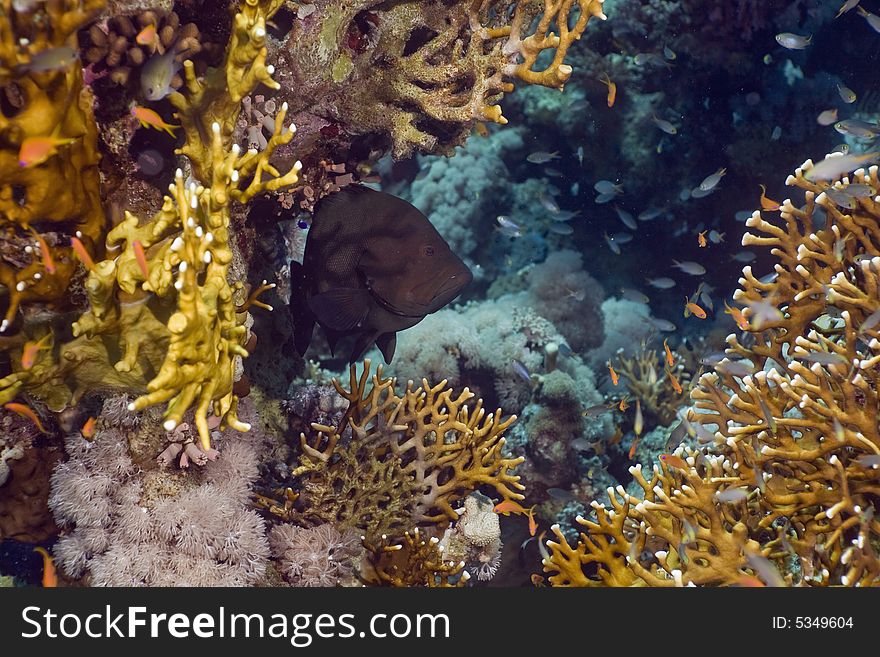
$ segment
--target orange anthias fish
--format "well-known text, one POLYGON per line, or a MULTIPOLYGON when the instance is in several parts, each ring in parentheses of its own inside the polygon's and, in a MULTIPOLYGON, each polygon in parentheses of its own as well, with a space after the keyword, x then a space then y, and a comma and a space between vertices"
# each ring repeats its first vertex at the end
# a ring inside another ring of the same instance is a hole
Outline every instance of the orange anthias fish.
POLYGON ((56 273, 57 269, 49 247, 44 238, 31 227, 31 231, 35 238, 40 249, 42 263, 47 272, 51 275, 56 273))
POLYGON ((528 509, 528 524, 530 536, 535 536, 537 531, 537 523, 535 518, 534 513, 535 506, 534 505, 528 509))
POLYGON ((773 200, 766 197, 766 186, 760 183, 759 187, 761 188, 762 192, 760 200, 762 210, 769 211, 776 211, 780 210, 781 204, 773 200))
POLYGON ((489 137, 490 133, 485 123, 479 121, 474 124, 474 132, 479 136, 485 138, 489 137))
POLYGON ((495 505, 493 512, 505 515, 509 515, 510 513, 514 513, 522 515, 528 515, 529 511, 517 502, 513 500, 505 500, 495 505))
POLYGON ((163 130, 169 133, 173 137, 175 136, 173 129, 181 127, 178 125, 171 125, 167 123, 160 117, 158 113, 150 109, 134 105, 131 110, 131 115, 137 119, 143 127, 147 127, 159 130, 163 130))
POLYGON ((665 351, 666 362, 669 367, 673 367, 675 364, 675 359, 669 347, 666 339, 664 339, 663 344, 665 351))
POLYGON ((750 330, 750 323, 739 308, 729 306, 726 299, 724 303, 725 307, 725 313, 730 314, 739 328, 744 331, 750 330))
POLYGON ((545 578, 541 575, 537 573, 530 574, 530 579, 532 583, 535 587, 542 587, 546 586, 545 582, 545 578))
POLYGON ((88 270, 91 271, 95 269, 95 264, 81 240, 74 236, 75 237, 71 237, 71 246, 74 252, 88 270))
POLYGON ((626 397, 624 397, 624 398, 620 400, 618 407, 621 412, 625 412, 629 407, 628 401, 626 397))
POLYGON ((44 162, 57 153, 57 147, 63 145, 72 143, 76 138, 61 138, 53 136, 27 137, 21 144, 19 152, 19 167, 26 168, 36 166, 44 162))
POLYGON ((141 273, 145 279, 149 279, 149 270, 145 253, 143 246, 137 239, 132 242, 132 247, 134 252, 135 258, 141 273))
POLYGON ((608 87, 607 101, 607 105, 610 109, 614 105, 616 98, 617 89, 617 85, 611 80, 607 73, 603 73, 603 78, 598 79, 608 87))
POLYGON ((21 363, 23 370, 30 370, 33 366, 36 360, 36 356, 41 349, 45 348, 46 341, 51 337, 52 333, 48 333, 37 341, 30 341, 25 344, 22 352, 21 363))
POLYGON ((156 25, 151 23, 143 28, 136 36, 136 41, 139 45, 150 46, 155 49, 158 44, 158 35, 156 25))
POLYGON ((689 467, 686 461, 680 457, 672 454, 664 454, 666 453, 658 455, 660 460, 668 465, 681 470, 687 470, 689 467))
POLYGON ((613 385, 618 386, 619 376, 616 372, 610 362, 607 364, 613 385))
POLYGON ((628 458, 631 460, 634 458, 636 451, 638 445, 640 441, 640 437, 638 436, 634 439, 628 454, 628 458))
POLYGON ((39 546, 34 548, 34 551, 42 555, 43 561, 43 569, 42 586, 46 588, 52 588, 57 587, 58 582, 57 573, 52 556, 48 552, 45 548, 39 546))
POLYGON ((703 232, 698 233, 697 240, 698 238, 698 243, 699 247, 703 248, 707 247, 707 241, 705 235, 707 231, 703 231, 703 232))
POLYGON ((684 316, 687 317, 691 314, 695 316, 700 319, 706 319, 707 315, 704 309, 703 309, 698 305, 686 297, 686 302, 684 316))
POLYGON ((679 382, 675 376, 670 370, 666 370, 667 375, 674 390, 679 395, 683 394, 683 389, 679 382))
POLYGON ((34 423, 42 433, 49 433, 42 424, 37 416, 31 408, 27 405, 15 402, 10 402, 3 405, 3 407, 28 419, 34 423))
POLYGON ((96 417, 90 417, 84 424, 80 432, 82 436, 86 439, 90 440, 95 436, 96 421, 96 417))
POLYGON ((743 574, 734 581, 733 585, 741 587, 764 587, 766 586, 761 580, 756 577, 748 575, 743 574))

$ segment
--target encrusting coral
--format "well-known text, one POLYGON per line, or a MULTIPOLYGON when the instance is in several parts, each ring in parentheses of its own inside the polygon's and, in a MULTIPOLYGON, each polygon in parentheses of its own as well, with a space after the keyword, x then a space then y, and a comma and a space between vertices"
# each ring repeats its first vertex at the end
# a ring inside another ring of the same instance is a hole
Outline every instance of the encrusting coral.
POLYGON ((491 486, 503 499, 522 500, 522 487, 513 471, 523 458, 506 458, 502 452, 505 431, 516 417, 502 418, 500 409, 487 415, 479 399, 471 408, 467 403, 475 396, 467 388, 456 394, 443 381, 431 387, 425 380, 419 388, 410 381, 401 396, 395 390, 396 380, 382 377, 381 366, 372 376, 370 360, 366 360, 360 378, 352 366, 349 391, 334 380, 337 392, 350 403, 338 427, 314 424, 315 435, 301 437, 300 465, 292 472, 303 481, 296 504, 285 510, 277 509, 288 520, 312 526, 327 522, 356 529, 372 540, 383 534, 398 538, 417 523, 444 526, 459 518, 451 505, 481 486, 491 486))
POLYGON ((877 165, 834 181, 811 181, 814 164, 809 160, 785 181, 805 193, 802 207, 788 198, 781 206, 780 221, 768 220, 757 211, 746 223, 756 233, 745 233, 743 245, 768 246, 777 260, 774 280, 761 282, 747 266, 733 300, 745 306, 749 340, 728 336, 728 357, 702 376, 692 392, 688 428, 703 446, 699 449, 681 447, 646 478, 640 466, 630 469, 644 495, 609 489, 611 510, 594 502, 595 519, 578 519, 584 531, 575 547, 566 542, 558 525, 553 530, 558 540, 548 542, 552 556, 543 563, 554 585, 729 585, 741 583, 751 570, 767 584, 868 586, 880 583, 880 520, 875 516, 880 497, 880 431, 878 423, 880 372, 880 296, 880 201, 853 193, 851 209, 839 208, 827 191, 845 192, 853 184, 880 190, 877 165))
POLYGON ((64 304, 77 264, 70 247, 70 236, 77 230, 86 248, 93 252, 105 231, 106 219, 101 206, 97 130, 92 113, 93 96, 84 89, 82 71, 72 54, 76 30, 103 6, 103 0, 63 1, 25 4, 21 11, 12 0, 1 0, 0 5, 0 92, 6 109, 0 113, 0 278, 8 303, 0 326, 0 333, 6 332, 16 319, 20 304, 34 302, 64 304), (28 150, 47 139, 53 145, 46 158, 27 155, 28 150))

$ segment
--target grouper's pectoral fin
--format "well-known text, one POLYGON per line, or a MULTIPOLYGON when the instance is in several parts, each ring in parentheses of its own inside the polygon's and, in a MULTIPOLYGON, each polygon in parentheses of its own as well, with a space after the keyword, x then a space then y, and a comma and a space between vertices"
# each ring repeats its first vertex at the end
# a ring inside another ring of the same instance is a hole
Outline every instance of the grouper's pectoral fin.
POLYGON ((376 339, 375 342, 382 354, 386 364, 390 364, 394 355, 396 347, 396 331, 379 335, 376 339))
POLYGON ((326 328, 336 331, 350 331, 358 327, 366 318, 370 308, 371 298, 369 293, 366 289, 350 288, 334 288, 308 298, 308 305, 321 324, 326 328))

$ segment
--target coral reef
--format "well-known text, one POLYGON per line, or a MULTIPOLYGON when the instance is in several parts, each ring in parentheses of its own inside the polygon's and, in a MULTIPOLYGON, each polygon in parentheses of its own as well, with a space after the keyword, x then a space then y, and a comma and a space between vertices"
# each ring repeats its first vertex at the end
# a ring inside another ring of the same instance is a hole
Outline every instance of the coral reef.
POLYGON ((467 388, 455 394, 445 380, 431 387, 424 379, 420 388, 409 383, 401 396, 395 390, 396 379, 384 378, 380 367, 374 375, 368 359, 359 378, 353 365, 351 369, 349 391, 334 381, 337 392, 349 402, 347 411, 337 426, 313 425, 313 436, 301 435, 302 453, 293 474, 302 480, 296 505, 285 512, 285 519, 310 526, 331 522, 341 528, 355 528, 372 540, 383 534, 398 537, 415 524, 445 525, 459 517, 451 505, 480 486, 491 486, 503 499, 524 499, 515 469, 522 458, 506 458, 502 453, 504 442, 503 432, 514 422, 515 417, 502 418, 500 409, 487 415, 479 399, 470 407, 468 403, 474 396, 467 388))
POLYGON ((78 434, 68 436, 64 443, 70 459, 58 466, 52 476, 52 492, 49 504, 64 532, 54 549, 55 558, 68 576, 78 578, 85 575, 94 586, 252 586, 263 578, 269 554, 263 519, 247 507, 252 483, 257 478, 260 444, 256 438, 238 439, 217 435, 216 443, 222 446, 222 457, 184 479, 170 478, 163 483, 134 464, 128 445, 127 432, 119 427, 108 427, 99 431, 91 443, 78 434))
POLYGON ((368 567, 362 575, 362 579, 369 585, 376 586, 407 587, 439 587, 443 588, 464 586, 470 577, 469 573, 463 570, 466 562, 444 561, 445 555, 436 537, 425 537, 418 528, 406 533, 401 540, 394 540, 384 536, 375 542, 364 540, 364 547, 367 552, 368 567))
POLYGON ((280 562, 282 572, 285 578, 292 586, 311 587, 326 587, 342 585, 354 581, 355 564, 362 551, 357 533, 350 529, 340 532, 329 523, 310 528, 297 527, 289 524, 274 526, 269 535, 269 540, 273 554, 280 562))
POLYGON ((747 265, 733 299, 744 306, 749 326, 745 337, 728 336, 728 357, 702 376, 691 394, 692 409, 687 417, 702 448, 682 447, 646 477, 640 465, 630 469, 643 493, 629 495, 622 487, 609 491, 612 509, 594 503, 595 519, 577 519, 584 530, 574 548, 553 527, 558 540, 548 542, 552 555, 544 564, 552 583, 560 585, 737 585, 750 570, 771 585, 830 586, 871 586, 880 582, 880 560, 875 547, 880 536, 880 522, 874 515, 880 491, 878 412, 878 338, 877 305, 880 265, 878 221, 880 205, 872 196, 856 196, 856 186, 880 189, 877 165, 831 181, 810 181, 815 164, 808 160, 785 182, 803 192, 805 204, 785 199, 777 222, 754 212, 742 244, 769 248, 776 259, 774 280, 761 282, 747 265), (835 192, 854 192, 848 209, 834 202, 835 192))
POLYGON ((0 3, 0 91, 6 107, 0 114, 0 279, 7 296, 7 307, 0 325, 0 333, 6 332, 15 321, 21 303, 44 302, 63 307, 69 302, 68 291, 78 265, 69 243, 75 231, 90 252, 97 252, 107 224, 101 204, 98 168, 99 154, 96 127, 93 118, 91 93, 84 88, 82 72, 70 50, 75 31, 103 6, 103 0, 34 3, 19 11, 11 0, 0 3), (45 61, 47 51, 54 56, 47 65, 45 61))
POLYGON ((390 142, 393 155, 399 159, 415 151, 449 153, 453 147, 462 143, 477 120, 506 123, 499 101, 514 88, 514 80, 562 89, 573 70, 564 60, 571 45, 582 36, 591 18, 604 18, 601 0, 484 0, 462 3, 408 1, 390 4, 374 0, 361 0, 343 5, 324 0, 311 3, 315 9, 297 21, 279 50, 284 90, 279 97, 289 103, 306 136, 319 131, 323 134, 377 135, 390 142), (551 57, 538 59, 541 52, 549 52, 551 57))

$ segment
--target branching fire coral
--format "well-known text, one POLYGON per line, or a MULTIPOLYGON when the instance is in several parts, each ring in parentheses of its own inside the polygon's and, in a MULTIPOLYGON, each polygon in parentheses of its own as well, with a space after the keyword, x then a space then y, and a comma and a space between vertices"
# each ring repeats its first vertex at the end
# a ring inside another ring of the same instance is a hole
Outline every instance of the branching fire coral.
POLYGON ((186 67, 190 98, 175 93, 171 99, 179 108, 187 139, 184 151, 205 184, 186 183, 179 169, 161 210, 146 223, 130 213, 107 236, 108 259, 92 265, 85 286, 91 309, 72 325, 75 340, 60 346, 60 362, 43 361, 37 367, 17 371, 0 381, 0 399, 9 400, 23 387, 33 389, 57 411, 89 390, 116 389, 142 394, 131 405, 136 411, 167 400, 166 428, 173 429, 189 406, 196 404, 195 420, 203 450, 211 448, 206 414, 210 411, 233 429, 247 430, 248 426, 236 419, 237 398, 232 391, 238 358, 246 357, 245 307, 237 308, 233 296, 241 284, 229 284, 231 253, 229 226, 232 201, 245 204, 258 194, 295 184, 300 167, 299 161, 283 176, 268 162, 274 150, 292 140, 294 128, 283 125, 288 108, 284 104, 275 117, 274 132, 264 151, 242 151, 230 139, 243 96, 261 82, 271 86, 270 68, 264 65, 265 20, 279 3, 245 0, 222 69, 211 70, 205 83, 196 80, 191 64, 186 67), (224 119, 205 128, 205 119, 223 114, 224 119))
POLYGON ((596 520, 580 519, 585 530, 575 548, 568 545, 557 526, 545 567, 555 585, 674 585, 737 584, 751 569, 763 579, 799 585, 876 585, 880 580, 880 520, 875 516, 880 496, 880 431, 878 424, 880 351, 880 203, 873 198, 880 186, 876 165, 834 182, 810 182, 811 161, 805 162, 786 183, 804 191, 803 207, 788 199, 782 204, 780 221, 770 221, 757 212, 746 223, 755 232, 744 235, 743 245, 769 246, 777 260, 774 281, 763 282, 746 266, 734 299, 746 307, 749 340, 728 336, 728 358, 702 377, 691 395, 690 423, 703 449, 679 449, 675 459, 656 467, 649 481, 638 467, 630 469, 644 493, 644 498, 609 489, 612 510, 594 503, 596 520), (874 190, 870 196, 851 195, 853 208, 845 211, 831 199, 856 184, 874 190))
POLYGON ((406 532, 402 540, 395 541, 385 535, 375 543, 365 539, 363 542, 370 568, 362 576, 366 583, 373 586, 412 587, 449 587, 464 586, 470 577, 469 573, 463 570, 466 562, 445 560, 437 538, 424 536, 417 528, 410 532, 406 532))
POLYGON ((302 495, 303 509, 291 511, 290 518, 312 525, 327 522, 358 529, 372 540, 383 533, 397 538, 416 523, 444 526, 459 517, 451 506, 482 485, 490 486, 504 499, 523 500, 522 487, 513 471, 523 458, 506 458, 502 453, 504 432, 516 418, 502 418, 500 409, 487 415, 480 399, 470 408, 467 403, 475 396, 466 388, 457 394, 447 387, 445 380, 431 387, 425 380, 417 389, 411 381, 401 396, 395 390, 396 379, 384 378, 380 367, 372 377, 368 360, 360 377, 352 366, 349 391, 335 381, 336 389, 350 404, 339 427, 312 425, 317 433, 311 437, 301 436, 303 454, 294 474, 303 478, 302 495))
POLYGON ((339 124, 352 133, 389 135, 394 156, 401 159, 415 150, 445 152, 462 143, 476 121, 507 122, 499 103, 504 94, 513 91, 515 80, 562 89, 573 69, 563 62, 572 43, 580 38, 592 17, 603 19, 602 0, 469 0, 455 3, 411 1, 388 3, 377 0, 362 0, 342 4, 317 0, 314 11, 297 24, 285 47, 285 56, 296 61, 297 69, 320 79, 297 80, 333 99, 332 107, 307 110, 339 124), (554 54, 546 66, 538 62, 539 54, 549 50, 554 54))

